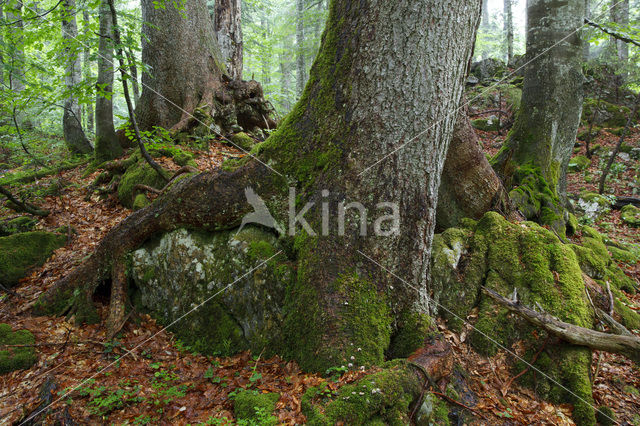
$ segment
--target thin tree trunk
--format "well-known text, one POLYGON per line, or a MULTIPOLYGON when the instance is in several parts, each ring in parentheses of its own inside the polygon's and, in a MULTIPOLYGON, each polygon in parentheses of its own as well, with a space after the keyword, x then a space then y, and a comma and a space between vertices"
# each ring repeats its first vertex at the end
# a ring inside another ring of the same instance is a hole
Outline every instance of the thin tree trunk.
POLYGON ((286 57, 283 54, 280 59, 281 82, 282 98, 282 106, 285 111, 288 112, 291 110, 291 86, 290 88, 291 80, 290 67, 286 57))
POLYGON ((306 82, 305 48, 304 50, 305 42, 304 6, 304 0, 296 0, 296 33, 297 55, 297 88, 298 96, 302 95, 306 82))
POLYGON ((131 78, 132 88, 134 96, 134 106, 137 106, 140 98, 140 92, 138 78, 138 71, 136 63, 135 55, 130 47, 125 49, 125 54, 127 58, 127 62, 128 66, 129 74, 131 78))
POLYGON ((242 79, 243 67, 243 39, 241 23, 241 0, 215 0, 214 24, 214 28, 221 51, 222 57, 226 64, 228 75, 233 79, 242 79))
POLYGON ((8 27, 6 36, 9 47, 7 51, 9 54, 8 60, 10 65, 8 73, 9 81, 9 85, 12 91, 21 92, 25 89, 24 59, 25 61, 23 46, 23 31, 22 10, 23 4, 21 0, 17 0, 9 3, 5 10, 7 21, 14 24, 8 27))
MULTIPOLYGON (((0 85, 4 86, 5 80, 5 75, 4 65, 0 71, 0 85)), ((4 3, 0 5, 0 21, 5 22, 4 19, 4 13, 3 11, 4 3)), ((4 31, 0 31, 0 45, 4 45, 5 42, 4 37, 4 31)), ((0 63, 5 65, 5 61, 4 56, 2 50, 0 50, 0 63)))
MULTIPOLYGON (((271 80, 271 59, 270 44, 268 44, 266 50, 263 55, 261 59, 262 85, 266 87, 270 84, 271 80)), ((261 20, 262 36, 264 40, 268 40, 270 36, 270 29, 269 20, 265 11, 261 16, 261 20)))
POLYGON ((102 0, 99 9, 99 31, 100 35, 99 42, 98 73, 97 83, 98 91, 96 98, 96 129, 95 156, 98 161, 102 162, 114 159, 122 155, 123 151, 115 131, 113 119, 113 100, 114 62, 112 20, 111 14, 107 0, 102 0))
MULTIPOLYGON (((67 90, 71 92, 82 80, 80 53, 80 49, 77 45, 75 40, 78 35, 78 30, 75 15, 75 0, 64 0, 63 4, 62 31, 62 36, 66 43, 64 50, 65 57, 67 62, 66 67, 66 76, 65 81, 67 90)), ((74 153, 85 154, 91 153, 93 149, 82 128, 82 117, 81 110, 78 99, 73 93, 70 93, 64 104, 63 123, 64 139, 69 150, 74 153)))
POLYGON ((513 57, 514 30, 513 25, 512 0, 504 0, 504 29, 506 57, 506 63, 511 64, 513 57))
MULTIPOLYGON (((85 82, 89 82, 92 78, 92 74, 90 56, 90 45, 87 41, 85 45, 83 57, 83 64, 84 78, 85 82)), ((87 132, 91 134, 95 133, 93 104, 87 103, 84 108, 85 109, 86 125, 87 132)), ((85 35, 85 39, 88 40, 88 36, 90 31, 90 23, 88 9, 83 9, 83 27, 85 35)))
MULTIPOLYGON (((588 38, 584 40, 583 47, 583 60, 587 62, 590 58, 590 44, 588 38)), ((586 19, 591 18, 591 11, 590 0, 584 0, 585 14, 586 19)))
MULTIPOLYGON (((612 0, 612 6, 610 10, 611 21, 622 26, 625 26, 629 24, 629 0, 612 0)), ((613 37, 611 37, 610 42, 614 45, 617 56, 622 66, 627 65, 629 54, 628 44, 613 37)))

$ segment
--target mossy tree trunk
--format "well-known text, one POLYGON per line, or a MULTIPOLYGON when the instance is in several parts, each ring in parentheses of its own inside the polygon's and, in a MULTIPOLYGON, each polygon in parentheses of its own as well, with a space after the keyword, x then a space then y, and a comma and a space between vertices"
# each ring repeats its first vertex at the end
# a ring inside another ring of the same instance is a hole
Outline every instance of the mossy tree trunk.
POLYGON ((106 0, 102 0, 99 9, 99 30, 100 34, 99 45, 97 86, 98 90, 95 112, 96 120, 96 130, 95 153, 96 160, 102 162, 114 159, 122 155, 123 151, 115 132, 113 117, 113 101, 112 103, 114 72, 112 30, 112 22, 110 10, 106 0))
POLYGON ((264 102, 262 90, 258 82, 229 81, 224 60, 218 46, 205 0, 186 0, 178 10, 172 3, 158 9, 154 0, 142 0, 143 33, 142 44, 142 61, 150 67, 150 73, 142 73, 143 90, 135 112, 142 130, 151 130, 155 125, 175 131, 190 131, 201 124, 207 127, 215 124, 223 130, 231 129, 236 123, 249 132, 256 127, 275 127, 275 123, 269 118, 270 110, 264 102))
POLYGON ((70 92, 64 104, 63 123, 63 129, 65 142, 69 150, 74 153, 83 154, 88 154, 94 151, 82 128, 82 114, 78 99, 72 92, 82 79, 81 68, 80 48, 76 41, 78 34, 77 24, 75 15, 76 11, 75 4, 75 0, 65 0, 63 3, 62 34, 65 44, 64 54, 67 62, 66 67, 66 89, 70 92))
MULTIPOLYGON (((332 1, 328 24, 303 97, 276 132, 255 151, 260 162, 248 156, 217 171, 182 179, 154 204, 133 214, 108 234, 91 257, 43 296, 41 308, 62 307, 56 301, 64 300, 82 285, 88 298, 101 280, 122 275, 117 270, 123 256, 157 233, 181 227, 217 230, 234 228, 251 208, 246 202, 243 189, 250 187, 263 199, 283 229, 289 223, 289 232, 281 234, 286 255, 297 264, 297 279, 286 289, 283 326, 286 345, 272 349, 299 361, 305 369, 323 371, 328 367, 345 364, 367 365, 381 362, 392 341, 406 332, 414 333, 426 303, 430 257, 440 177, 456 119, 451 113, 459 104, 480 13, 480 0, 448 2, 442 0, 356 1, 332 1), (343 236, 337 223, 341 203, 360 202, 367 210, 354 216, 349 209, 343 236), (298 229, 290 220, 308 203, 313 203, 304 216, 312 230, 298 229), (391 213, 387 204, 394 203, 401 223, 380 219, 391 213), (376 263, 409 282, 409 286, 402 284, 376 263), (289 199, 294 200, 296 212, 290 215, 289 199), (399 148, 394 154, 377 163, 382 156, 399 148), (369 231, 361 236, 361 224, 369 231), (323 220, 324 212, 330 212, 328 221, 323 220)), ((403 348, 410 350, 422 345, 424 336, 419 336, 403 348)))
POLYGON ((583 96, 582 91, 583 78, 582 71, 582 44, 579 29, 583 26, 584 0, 571 0, 563 2, 552 0, 529 0, 527 4, 527 48, 526 57, 530 64, 526 67, 521 105, 513 129, 494 162, 497 169, 509 187, 513 182, 514 174, 519 167, 528 163, 539 170, 557 195, 564 199, 566 190, 566 171, 574 145, 582 109, 583 96))

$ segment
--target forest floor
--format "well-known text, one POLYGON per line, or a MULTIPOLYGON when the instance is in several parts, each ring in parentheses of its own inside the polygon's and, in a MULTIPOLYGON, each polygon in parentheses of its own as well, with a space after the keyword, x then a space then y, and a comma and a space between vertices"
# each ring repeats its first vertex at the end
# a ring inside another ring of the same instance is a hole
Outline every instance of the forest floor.
MULTIPOLYGON (((104 235, 131 212, 120 205, 115 194, 105 197, 88 194, 88 188, 100 171, 85 176, 86 165, 29 183, 25 188, 35 190, 58 185, 58 193, 45 197, 42 206, 50 210, 52 215, 39 221, 37 229, 53 230, 61 226, 71 226, 75 231, 68 245, 57 250, 44 266, 34 271, 12 290, 18 295, 0 295, 0 323, 9 323, 14 329, 29 329, 36 338, 38 361, 32 368, 0 376, 0 424, 13 424, 42 407, 42 400, 52 402, 47 418, 87 423, 132 424, 233 424, 233 396, 241 389, 280 393, 274 415, 280 424, 302 424, 306 421, 301 411, 301 398, 307 388, 324 382, 332 392, 370 372, 350 372, 332 378, 302 373, 296 364, 279 358, 263 359, 260 354, 242 353, 229 359, 196 354, 147 315, 138 315, 128 322, 114 341, 105 342, 105 330, 99 325, 76 326, 72 318, 30 316, 26 310, 38 296, 89 254, 104 235), (54 384, 53 392, 40 393, 54 384), (75 390, 59 398, 70 389, 75 390)), ((490 359, 474 352, 465 340, 469 330, 456 334, 441 328, 454 350, 455 361, 468 373, 468 382, 479 401, 474 408, 482 424, 571 424, 571 406, 550 404, 537 398, 533 391, 520 386, 513 380, 519 374, 509 368, 509 355, 502 351, 490 359)), ((640 424, 640 370, 622 356, 593 352, 594 399, 597 404, 612 407, 620 424, 640 424)), ((592 225, 611 238, 633 243, 640 243, 640 229, 626 227, 614 209, 592 225)), ((630 183, 640 171, 639 161, 624 161, 607 185, 616 195, 631 195, 630 183)), ((593 190, 601 169, 602 159, 597 154, 588 170, 569 175, 569 192, 593 190)), ((236 150, 220 143, 212 143, 209 152, 196 152, 199 169, 206 170, 219 166, 226 157, 241 155, 236 150)), ((478 131, 487 153, 495 153, 504 140, 504 134, 478 131)), ((610 149, 618 138, 604 131, 593 142, 610 149)), ((640 148, 640 129, 635 129, 626 143, 640 148)), ((640 264, 626 268, 626 272, 640 283, 640 264)), ((108 300, 97 298, 101 316, 105 317, 108 300)), ((640 295, 629 295, 633 309, 640 310, 640 295)), ((0 219, 16 215, 13 211, 1 208, 0 219)), ((165 167, 177 168, 168 158, 160 158, 165 167)))

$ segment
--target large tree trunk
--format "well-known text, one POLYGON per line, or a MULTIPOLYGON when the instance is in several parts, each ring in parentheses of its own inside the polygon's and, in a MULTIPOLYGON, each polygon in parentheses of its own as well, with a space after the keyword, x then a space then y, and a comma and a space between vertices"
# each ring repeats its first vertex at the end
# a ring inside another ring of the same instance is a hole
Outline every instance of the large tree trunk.
POLYGON ((437 214, 437 228, 441 230, 458 226, 462 218, 480 219, 487 211, 495 210, 507 216, 513 214, 508 195, 496 173, 491 166, 480 146, 478 138, 466 113, 462 110, 458 115, 452 139, 444 166, 438 197, 437 214))
MULTIPOLYGON (((83 77, 85 82, 89 82, 92 77, 90 54, 90 45, 87 43, 84 48, 83 55, 83 77)), ((93 104, 89 103, 85 105, 86 129, 89 134, 93 134, 95 133, 93 104)), ((83 12, 83 29, 86 39, 89 40, 90 26, 90 22, 88 10, 84 9, 83 12)))
POLYGON ((65 142, 69 150, 74 153, 88 154, 94 151, 82 128, 82 114, 78 99, 72 92, 77 85, 80 84, 82 76, 81 67, 80 50, 76 43, 78 32, 76 17, 75 0, 64 0, 63 5, 62 34, 65 44, 64 52, 67 63, 65 72, 67 77, 65 79, 67 91, 71 91, 64 104, 63 123, 63 129, 65 142))
POLYGON ((8 47, 7 52, 9 57, 7 58, 9 64, 8 77, 11 90, 15 92, 22 92, 25 88, 24 62, 23 37, 23 31, 22 10, 23 4, 21 0, 8 2, 4 5, 7 22, 13 24, 8 27, 6 35, 8 47))
POLYGON ((170 129, 174 132, 188 131, 197 126, 214 127, 212 121, 223 130, 231 129, 236 124, 250 131, 257 127, 275 127, 275 123, 269 118, 270 110, 265 106, 261 86, 255 82, 229 81, 223 78, 225 66, 213 31, 205 0, 187 0, 179 10, 170 4, 165 8, 156 8, 153 0, 142 0, 143 33, 142 44, 142 61, 150 67, 150 73, 142 73, 143 89, 136 113, 141 128, 146 131, 158 126, 170 129))
POLYGON ((122 155, 123 151, 115 131, 113 119, 113 83, 114 79, 113 62, 112 20, 109 6, 106 0, 102 0, 99 9, 99 27, 100 37, 99 42, 98 69, 96 105, 96 127, 95 156, 98 161, 102 162, 114 159, 122 155))
POLYGON ((521 107, 512 130, 503 147, 496 157, 494 166, 503 177, 508 188, 518 184, 518 169, 527 164, 537 168, 554 193, 564 201, 566 189, 566 171, 574 145, 582 109, 582 45, 579 30, 583 26, 584 10, 584 0, 571 0, 567 2, 559 2, 552 0, 529 0, 527 6, 527 60, 532 61, 526 69, 521 107))
POLYGON ((214 24, 214 28, 221 51, 222 57, 227 67, 227 73, 233 79, 242 79, 243 65, 243 40, 241 22, 241 0, 215 0, 214 24))
MULTIPOLYGON (((610 11, 611 21, 622 26, 625 26, 629 24, 629 0, 615 0, 610 3, 612 3, 610 11)), ((621 66, 625 66, 627 63, 629 55, 629 51, 628 44, 616 38, 612 37, 610 42, 615 46, 615 51, 621 66)))
MULTIPOLYGON (((251 211, 244 198, 244 188, 251 187, 265 202, 281 225, 289 224, 289 232, 281 236, 289 258, 297 264, 297 273, 287 290, 282 330, 286 340, 279 352, 298 360, 305 369, 322 371, 331 366, 346 364, 353 358, 358 366, 381 362, 390 343, 391 332, 402 333, 402 318, 414 318, 427 304, 430 249, 434 230, 438 185, 456 117, 448 113, 459 106, 480 11, 480 1, 411 0, 355 2, 333 0, 322 44, 302 99, 275 134, 260 147, 257 161, 248 156, 238 163, 235 172, 216 171, 180 180, 171 190, 152 205, 133 214, 106 236, 93 256, 57 284, 42 300, 45 306, 70 295, 85 283, 88 296, 100 281, 114 275, 114 285, 121 281, 122 257, 156 233, 182 227, 216 230, 237 226, 244 213, 251 211), (359 200, 371 216, 363 222, 370 236, 362 236, 351 213, 344 233, 335 222, 322 219, 327 211, 339 215, 341 203, 359 200), (294 218, 306 202, 314 202, 304 217, 312 229, 299 230, 294 218), (394 203, 401 223, 384 219, 391 207, 377 203, 394 203), (411 285, 400 283, 375 263, 392 271, 411 285), (373 225, 373 215, 380 217, 373 225)), ((415 320, 406 327, 415 331, 415 320)))
POLYGON ((296 34, 297 56, 297 83, 298 95, 300 96, 302 93, 306 84, 306 78, 305 51, 304 47, 305 43, 304 9, 304 0, 296 0, 296 34))

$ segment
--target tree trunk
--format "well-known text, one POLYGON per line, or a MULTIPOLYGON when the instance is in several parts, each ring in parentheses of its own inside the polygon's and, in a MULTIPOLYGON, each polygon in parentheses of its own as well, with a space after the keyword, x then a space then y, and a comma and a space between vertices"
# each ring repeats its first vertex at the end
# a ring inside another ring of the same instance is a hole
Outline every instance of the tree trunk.
POLYGON ((494 165, 509 188, 520 183, 515 175, 520 167, 527 164, 537 168, 554 193, 564 200, 566 196, 566 170, 573 150, 582 109, 582 44, 578 29, 582 27, 584 15, 584 0, 571 0, 567 2, 557 2, 553 0, 529 0, 527 7, 527 60, 534 61, 526 68, 521 106, 512 130, 501 151, 497 154, 494 165))
POLYGON ((102 0, 99 9, 99 40, 98 73, 97 83, 98 91, 96 98, 96 126, 95 157, 100 163, 120 157, 123 151, 115 131, 113 119, 113 85, 114 77, 112 21, 110 9, 106 0, 102 0))
MULTIPOLYGON (((587 62, 590 58, 590 42, 588 41, 589 37, 587 32, 587 36, 583 42, 583 61, 587 62)), ((585 13, 585 17, 587 18, 591 18, 591 11, 590 0, 584 0, 585 13)))
MULTIPOLYGON (((90 54, 90 47, 88 42, 85 46, 83 54, 83 73, 85 82, 89 82, 92 77, 90 54)), ((95 133, 93 104, 89 103, 85 105, 86 127, 87 131, 91 134, 95 133)), ((90 22, 88 10, 84 9, 83 12, 83 29, 85 34, 85 38, 87 41, 90 30, 90 22)))
MULTIPOLYGON (((610 10, 611 17, 611 21, 622 26, 625 26, 629 24, 629 0, 612 0, 612 6, 610 10)), ((615 51, 620 62, 620 66, 624 66, 628 63, 629 51, 628 44, 611 36, 610 42, 615 46, 615 51)))
POLYGON ((137 68, 135 55, 129 46, 125 51, 127 59, 128 68, 131 79, 132 86, 134 98, 134 105, 137 106, 140 98, 140 92, 138 80, 138 72, 137 68))
POLYGON ((243 39, 241 23, 241 0, 215 0, 214 24, 214 28, 223 59, 227 67, 227 73, 233 79, 242 79, 243 65, 243 39))
MULTIPOLYGON (((262 83, 265 88, 271 83, 271 49, 270 44, 266 44, 261 60, 262 83)), ((270 36, 271 36, 270 31, 269 18, 267 15, 266 11, 263 11, 261 17, 261 21, 262 36, 263 40, 269 40, 270 36)))
POLYGON ((64 54, 67 62, 66 69, 66 76, 65 80, 67 89, 70 93, 64 103, 63 124, 63 129, 65 142, 68 148, 73 153, 88 154, 94 151, 82 128, 82 117, 81 110, 78 99, 72 92, 77 85, 80 84, 82 76, 81 70, 80 49, 76 44, 75 40, 78 35, 78 30, 75 15, 76 11, 75 6, 75 0, 64 0, 63 4, 62 31, 62 35, 65 42, 64 54))
POLYGON ((150 67, 150 72, 142 75, 143 90, 136 111, 141 130, 150 130, 155 126, 171 129, 175 133, 181 131, 188 131, 201 124, 205 132, 213 126, 208 117, 212 118, 216 125, 225 130, 237 124, 249 131, 257 127, 265 128, 267 119, 272 129, 276 123, 269 119, 270 110, 263 101, 262 88, 255 82, 229 81, 223 78, 225 66, 213 31, 205 0, 186 0, 183 8, 177 9, 172 5, 156 9, 154 0, 142 0, 143 35, 142 42, 142 61, 150 67))
POLYGON ((462 218, 480 219, 487 211, 496 210, 508 217, 512 212, 508 195, 498 177, 480 147, 477 136, 466 113, 461 111, 455 126, 452 140, 447 154, 438 195, 437 216, 437 229, 442 230, 458 226, 462 218))
MULTIPOLYGON (((459 105, 480 12, 480 1, 409 0, 357 2, 333 0, 322 44, 301 100, 275 134, 260 147, 257 162, 251 156, 225 166, 234 172, 219 170, 180 180, 154 204, 133 214, 107 235, 93 256, 57 284, 42 300, 45 306, 72 294, 76 287, 85 284, 89 296, 99 281, 111 276, 112 266, 122 264, 122 257, 156 233, 181 227, 217 230, 238 226, 243 215, 251 210, 244 199, 244 188, 250 187, 263 199, 280 225, 289 223, 289 232, 281 236, 289 259, 298 266, 286 291, 282 330, 287 342, 271 349, 298 360, 305 369, 320 371, 350 362, 363 365, 381 362, 390 343, 391 331, 403 333, 400 318, 413 318, 427 303, 430 248, 435 224, 437 190, 455 119, 449 112, 459 105), (340 225, 322 218, 328 212, 337 213, 344 202, 359 201, 371 214, 380 216, 373 225, 373 216, 364 221, 370 236, 362 236, 349 214, 348 232, 340 232, 340 225), (308 201, 314 203, 304 216, 309 226, 299 230, 294 217, 308 201), (411 284, 404 286, 378 266, 376 262, 411 284), (385 219, 390 210, 396 210, 401 224, 385 219), (377 159, 395 150, 394 154, 376 164, 377 159)), ((417 320, 406 326, 414 331, 417 320)), ((423 335, 415 344, 421 347, 423 335)))
POLYGON ((296 0, 297 13, 296 18, 296 33, 297 55, 297 90, 299 97, 302 93, 306 84, 306 78, 305 51, 304 47, 305 43, 304 10, 304 0, 296 0))
POLYGON ((511 64, 513 57, 514 30, 513 25, 512 0, 504 0, 504 31, 505 37, 506 63, 511 64))
POLYGON ((11 90, 15 92, 22 92, 25 88, 24 61, 23 38, 22 1, 18 0, 5 5, 6 18, 8 22, 13 24, 8 27, 6 35, 8 47, 7 52, 10 56, 6 59, 10 61, 8 73, 9 83, 11 90))
POLYGON ((291 73, 289 64, 286 57, 283 54, 280 59, 281 82, 282 98, 282 107, 287 114, 291 109, 291 86, 290 88, 291 80, 291 73))

